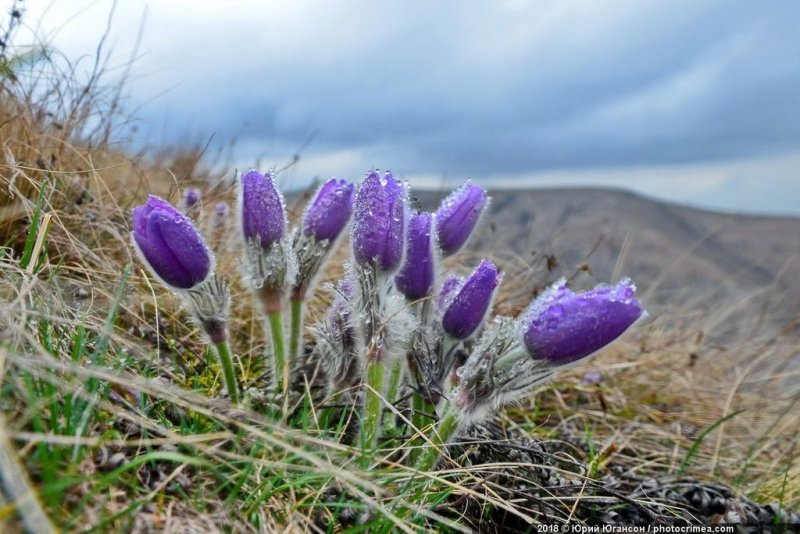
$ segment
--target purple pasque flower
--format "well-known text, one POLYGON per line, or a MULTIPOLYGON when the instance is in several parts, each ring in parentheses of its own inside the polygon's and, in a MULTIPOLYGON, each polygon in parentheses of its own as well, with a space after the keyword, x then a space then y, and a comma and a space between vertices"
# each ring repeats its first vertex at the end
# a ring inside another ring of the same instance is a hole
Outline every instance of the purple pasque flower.
POLYGON ((544 360, 556 365, 568 364, 592 354, 615 340, 645 313, 638 299, 634 298, 635 286, 627 277, 614 286, 603 285, 583 293, 575 293, 567 288, 564 279, 557 282, 536 299, 523 317, 521 326, 524 344, 533 358, 544 360))
POLYGON ((185 207, 190 208, 195 206, 199 202, 201 197, 201 193, 199 189, 195 188, 189 188, 184 191, 183 198, 183 203, 185 207))
POLYGON ((241 212, 243 233, 246 241, 253 241, 259 244, 263 248, 269 248, 275 243, 283 238, 287 224, 283 198, 276 186, 273 174, 269 171, 264 175, 252 169, 241 178, 241 212))
POLYGON ((315 197, 309 204, 305 213, 303 223, 303 231, 306 236, 313 236, 319 241, 325 240, 332 241, 336 239, 344 228, 351 216, 355 193, 355 186, 342 179, 332 178, 320 186, 315 197))
POLYGON ((410 300, 418 300, 429 296, 434 283, 435 274, 433 232, 433 218, 431 214, 423 212, 411 215, 409 220, 406 252, 403 266, 395 278, 397 288, 410 300))
POLYGON ((403 255, 406 227, 406 187, 394 178, 389 171, 382 178, 377 171, 371 171, 365 178, 356 196, 354 204, 352 238, 354 257, 359 264, 367 266, 376 266, 380 271, 391 272, 400 266, 403 255))
POLYGON ((484 209, 488 203, 486 190, 474 184, 469 180, 443 200, 435 215, 439 246, 445 256, 451 255, 457 252, 466 242, 476 226, 484 209))
POLYGON ((452 293, 452 297, 444 313, 442 321, 443 329, 456 339, 466 339, 479 328, 491 306, 495 290, 500 283, 502 276, 492 262, 484 259, 461 286, 452 293))
POLYGON ((146 204, 135 207, 133 211, 133 228, 132 235, 133 241, 153 273, 170 286, 181 289, 189 289, 204 281, 213 269, 213 262, 211 254, 202 237, 190 220, 168 202, 156 196, 150 195, 146 204))

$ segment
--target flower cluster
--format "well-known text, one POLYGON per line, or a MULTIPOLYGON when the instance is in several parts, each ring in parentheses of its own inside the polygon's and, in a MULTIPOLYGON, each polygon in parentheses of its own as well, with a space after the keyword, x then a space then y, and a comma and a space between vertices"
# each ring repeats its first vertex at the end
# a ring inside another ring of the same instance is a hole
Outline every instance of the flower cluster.
MULTIPOLYGON (((238 215, 245 254, 244 275, 263 313, 272 341, 270 357, 276 389, 286 391, 291 384, 293 364, 300 354, 305 304, 321 269, 351 219, 351 260, 347 263, 345 278, 335 285, 333 303, 324 318, 310 328, 316 341, 313 350, 328 380, 328 391, 360 403, 360 441, 364 463, 371 461, 382 432, 396 420, 386 414, 386 403, 408 403, 420 452, 411 455, 420 470, 433 467, 446 443, 462 428, 519 399, 552 376, 556 369, 588 357, 619 337, 644 314, 630 279, 582 293, 574 293, 563 279, 546 290, 518 317, 489 317, 504 274, 494 263, 484 258, 466 278, 443 272, 442 259, 463 249, 490 203, 485 190, 469 181, 445 198, 435 213, 415 212, 409 206, 407 185, 388 172, 369 171, 359 187, 334 177, 320 186, 294 229, 289 227, 284 200, 271 173, 249 172, 240 178, 238 215), (283 311, 292 308, 289 349, 285 348, 283 311)), ((228 291, 214 275, 214 259, 190 220, 164 200, 151 196, 146 205, 134 208, 133 240, 146 264, 161 281, 186 297, 191 311, 219 349, 229 393, 235 401, 239 396, 225 337, 228 291)), ((196 204, 199 191, 191 194, 196 204)))

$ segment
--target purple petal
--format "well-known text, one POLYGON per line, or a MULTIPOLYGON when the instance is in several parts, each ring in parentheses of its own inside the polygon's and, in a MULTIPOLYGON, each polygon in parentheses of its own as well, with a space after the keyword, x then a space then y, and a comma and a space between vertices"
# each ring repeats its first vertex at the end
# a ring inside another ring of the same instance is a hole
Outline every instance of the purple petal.
POLYGON ((136 206, 133 211, 133 228, 132 235, 137 246, 153 272, 167 284, 182 289, 187 289, 204 280, 212 269, 211 256, 199 233, 189 220, 169 203, 155 196, 150 196, 146 205, 136 206))
POLYGON ((160 212, 151 213, 151 219, 159 222, 161 236, 176 258, 190 276, 193 285, 205 280, 211 270, 211 255, 208 249, 199 233, 189 220, 184 217, 171 217, 164 215, 160 212))
POLYGON ((160 225, 162 220, 169 218, 168 214, 155 212, 147 217, 147 234, 145 238, 134 232, 134 238, 142 254, 153 272, 167 284, 171 286, 183 289, 188 289, 194 285, 194 281, 191 275, 178 260, 162 236, 160 225))
POLYGON ((147 235, 147 215, 151 210, 145 205, 135 206, 133 210, 133 230, 134 234, 139 236, 143 239, 146 239, 147 235))
POLYGON ((308 236, 314 235, 317 240, 333 240, 337 238, 349 220, 352 210, 355 190, 354 185, 342 180, 332 178, 321 186, 306 212, 304 219, 304 233, 308 236))
POLYGON ((432 235, 433 227, 433 219, 431 213, 419 213, 411 216, 409 223, 406 253, 403 266, 395 278, 398 289, 410 300, 417 300, 429 296, 434 282, 434 252, 432 235))
POLYGON ((464 245, 475 228, 488 201, 486 190, 468 181, 443 200, 439 208, 436 212, 436 222, 439 244, 445 256, 454 254, 464 245))
POLYGON ((357 262, 368 265, 376 264, 381 270, 389 272, 398 267, 402 258, 405 233, 405 187, 388 173, 382 178, 374 171, 368 174, 361 186, 355 200, 353 214, 354 221, 352 235, 354 256, 357 262))
POLYGON ((566 290, 557 290, 558 298, 553 298, 553 293, 546 293, 534 302, 524 320, 524 341, 533 358, 548 360, 555 364, 567 364, 583 358, 606 346, 625 332, 644 312, 638 300, 634 298, 635 286, 627 279, 614 286, 600 286, 591 291, 575 294, 566 290))
POLYGON ((200 190, 196 188, 189 188, 184 191, 183 202, 186 207, 192 207, 196 205, 200 201, 201 195, 200 190))
POLYGON ((245 239, 258 240, 263 248, 267 248, 282 238, 284 234, 286 225, 286 218, 283 199, 275 184, 273 175, 269 173, 263 175, 253 169, 242 177, 242 217, 243 231, 245 239))
POLYGON ((446 332, 458 339, 464 339, 468 337, 478 329, 483 321, 491 305, 495 290, 498 286, 502 278, 494 264, 484 259, 460 288, 450 303, 443 317, 443 327, 446 332))
POLYGON ((443 311, 446 310, 456 293, 458 288, 464 283, 465 279, 462 277, 454 275, 448 275, 443 282, 438 297, 437 302, 439 309, 443 311))
POLYGON ((149 195, 146 206, 147 210, 146 211, 147 214, 155 210, 160 210, 172 215, 182 216, 181 212, 171 204, 167 201, 157 196, 153 195, 149 195))

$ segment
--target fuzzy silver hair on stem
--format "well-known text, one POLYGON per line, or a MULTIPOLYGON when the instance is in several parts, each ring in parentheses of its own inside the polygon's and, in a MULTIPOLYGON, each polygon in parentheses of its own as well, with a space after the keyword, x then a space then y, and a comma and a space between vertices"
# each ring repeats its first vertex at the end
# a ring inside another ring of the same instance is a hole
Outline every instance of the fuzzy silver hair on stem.
POLYGON ((463 421, 474 423, 486 417, 490 411, 499 409, 520 399, 538 385, 547 382, 553 375, 553 368, 545 362, 533 360, 527 353, 519 338, 517 322, 510 317, 497 317, 488 326, 465 363, 456 372, 459 382, 453 396, 453 402, 459 409, 463 421))
MULTIPOLYGON (((263 295, 275 295, 281 297, 287 292, 294 282, 297 271, 297 262, 292 247, 290 239, 284 238, 272 244, 269 248, 263 248, 256 239, 249 239, 246 244, 246 256, 245 269, 251 288, 263 295)), ((275 310, 274 305, 269 303, 269 311, 275 310)))
POLYGON ((328 380, 330 394, 336 394, 351 390, 359 385, 363 373, 362 364, 359 358, 359 353, 355 329, 352 318, 351 303, 354 291, 352 282, 347 277, 336 287, 331 286, 335 294, 333 302, 325 317, 311 329, 318 340, 314 350, 316 357, 319 361, 328 380))
POLYGON ((206 281, 186 291, 186 298, 189 310, 214 343, 227 339, 226 327, 230 304, 230 296, 227 284, 213 273, 206 281))

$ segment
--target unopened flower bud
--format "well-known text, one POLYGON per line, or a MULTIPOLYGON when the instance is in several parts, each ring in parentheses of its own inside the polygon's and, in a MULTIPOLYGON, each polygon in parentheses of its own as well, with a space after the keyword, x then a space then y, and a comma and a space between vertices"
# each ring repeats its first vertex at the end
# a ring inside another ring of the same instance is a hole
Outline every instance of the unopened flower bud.
POLYGON ((491 306, 495 290, 498 286, 502 277, 493 263, 484 259, 465 282, 455 292, 443 316, 442 323, 445 332, 457 339, 466 339, 479 328, 491 306))
POLYGON ((434 266, 433 216, 429 213, 418 213, 410 216, 406 252, 403 266, 395 279, 397 287, 410 301, 422 299, 429 296, 433 286, 435 274, 434 266))
POLYGON ((363 182, 356 197, 354 205, 352 239, 354 258, 360 265, 373 266, 384 272, 392 272, 399 267, 403 256, 406 227, 406 191, 404 186, 388 172, 381 178, 378 172, 374 171, 369 173, 363 182))
POLYGON ((213 269, 213 260, 211 254, 199 232, 188 218, 166 201, 152 194, 145 205, 136 206, 133 211, 133 228, 132 235, 133 241, 153 273, 168 285, 180 289, 189 289, 205 281, 213 269))
POLYGON ((320 187, 314 199, 310 202, 305 214, 303 222, 303 231, 306 236, 312 236, 318 241, 326 240, 333 241, 337 238, 346 225, 350 218, 354 199, 354 185, 342 180, 331 178, 320 187))
POLYGON ((262 174, 253 169, 241 178, 241 212, 243 233, 246 240, 255 242, 263 248, 269 248, 284 236, 286 225, 286 217, 283 198, 276 186, 272 173, 262 174))
POLYGON ((477 224, 483 211, 488 203, 486 190, 468 181, 443 200, 435 215, 439 245, 445 256, 452 255, 464 246, 477 224))
POLYGON ((614 286, 604 285, 583 293, 575 293, 568 289, 564 280, 557 282, 535 300, 522 320, 522 333, 525 346, 533 358, 544 360, 556 365, 567 364, 586 357, 614 341, 645 313, 638 300, 634 297, 635 287, 629 279, 625 279, 614 286))
POLYGON ((187 208, 191 208, 198 204, 201 198, 201 193, 199 189, 195 188, 189 188, 184 191, 183 198, 183 205, 187 208))

